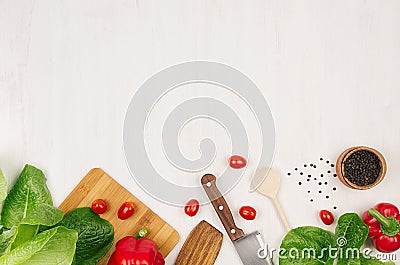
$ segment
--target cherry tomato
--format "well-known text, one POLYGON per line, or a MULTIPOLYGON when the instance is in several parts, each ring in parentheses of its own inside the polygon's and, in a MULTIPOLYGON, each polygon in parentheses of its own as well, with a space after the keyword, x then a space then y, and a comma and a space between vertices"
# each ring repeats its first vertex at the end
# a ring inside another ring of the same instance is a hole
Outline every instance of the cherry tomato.
POLYGON ((256 217, 257 212, 256 211, 253 207, 249 206, 242 206, 239 211, 240 216, 243 218, 247 220, 254 220, 256 217))
POLYGON ((95 212, 97 214, 102 214, 106 212, 107 210, 107 205, 105 201, 101 199, 98 199, 94 201, 93 200, 91 208, 93 212, 95 212))
POLYGON ((326 210, 321 210, 319 214, 321 221, 326 225, 331 225, 334 221, 334 217, 332 213, 330 211, 326 210))
POLYGON ((234 155, 229 158, 229 163, 230 167, 236 169, 240 169, 246 166, 247 164, 247 163, 246 159, 242 157, 237 155, 234 155))
POLYGON ((199 203, 196 199, 192 199, 190 200, 189 200, 184 208, 184 212, 189 216, 192 217, 196 215, 198 213, 199 209, 199 203))
POLYGON ((131 202, 124 202, 120 207, 118 211, 118 218, 122 220, 124 220, 130 217, 134 214, 135 210, 134 204, 131 202))

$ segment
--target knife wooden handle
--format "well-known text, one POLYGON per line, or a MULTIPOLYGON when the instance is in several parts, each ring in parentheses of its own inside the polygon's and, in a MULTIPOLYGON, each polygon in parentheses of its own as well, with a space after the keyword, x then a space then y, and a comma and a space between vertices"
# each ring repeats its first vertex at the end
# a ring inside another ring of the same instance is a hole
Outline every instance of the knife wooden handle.
POLYGON ((207 174, 202 177, 201 182, 210 200, 222 223, 228 235, 232 241, 239 239, 245 236, 245 232, 236 226, 231 212, 227 203, 222 195, 218 189, 216 185, 216 177, 211 174, 207 174))

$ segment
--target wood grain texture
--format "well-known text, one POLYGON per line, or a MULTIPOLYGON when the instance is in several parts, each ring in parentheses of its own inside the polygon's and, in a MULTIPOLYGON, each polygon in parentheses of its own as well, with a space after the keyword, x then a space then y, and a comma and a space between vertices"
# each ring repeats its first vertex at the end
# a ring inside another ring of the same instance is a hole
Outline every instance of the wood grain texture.
POLYGON ((100 198, 106 201, 108 208, 107 212, 99 216, 109 221, 113 225, 115 233, 115 240, 114 244, 106 255, 98 263, 98 265, 105 265, 115 248, 115 243, 124 236, 133 235, 140 229, 145 227, 149 232, 147 237, 155 241, 164 257, 167 256, 179 241, 179 235, 176 230, 162 219, 144 204, 107 174, 101 168, 95 168, 88 173, 73 190, 59 207, 62 210, 66 213, 78 207, 90 207, 93 201, 100 198), (134 203, 136 210, 133 216, 125 220, 120 220, 117 216, 117 212, 121 204, 129 200, 134 203))
POLYGON ((175 265, 213 265, 215 262, 220 251, 223 239, 222 233, 212 226, 207 222, 203 220, 191 231, 178 255, 175 265))
POLYGON ((231 212, 227 203, 222 195, 218 189, 216 185, 216 177, 211 174, 207 174, 202 177, 201 182, 211 202, 223 225, 228 235, 232 241, 242 238, 245 234, 242 229, 238 228, 235 223, 231 212))

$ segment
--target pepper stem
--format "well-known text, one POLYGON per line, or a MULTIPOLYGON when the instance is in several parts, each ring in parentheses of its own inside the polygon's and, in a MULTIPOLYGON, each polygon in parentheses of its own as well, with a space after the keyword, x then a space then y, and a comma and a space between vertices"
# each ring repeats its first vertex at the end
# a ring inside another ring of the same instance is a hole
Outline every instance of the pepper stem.
POLYGON ((141 228, 138 232, 137 237, 136 235, 136 239, 144 238, 146 237, 148 232, 146 228, 141 228))
POLYGON ((383 233, 389 236, 393 236, 397 235, 400 231, 400 225, 399 221, 396 218, 392 217, 387 217, 383 216, 380 212, 373 208, 371 208, 368 212, 370 216, 374 217, 381 225, 381 229, 383 233))

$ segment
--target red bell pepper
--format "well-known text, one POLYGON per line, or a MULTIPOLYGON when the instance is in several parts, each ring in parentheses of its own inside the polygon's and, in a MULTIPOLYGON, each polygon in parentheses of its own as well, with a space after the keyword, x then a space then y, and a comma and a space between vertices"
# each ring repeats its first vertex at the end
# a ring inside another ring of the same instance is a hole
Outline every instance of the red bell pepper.
POLYGON ((395 205, 387 203, 380 203, 363 214, 363 221, 368 225, 369 229, 369 236, 372 240, 377 250, 387 253, 394 252, 400 248, 400 218, 399 209, 395 205))
POLYGON ((165 263, 163 256, 157 251, 157 246, 154 241, 146 238, 141 238, 137 240, 132 236, 127 236, 118 241, 116 245, 116 249, 108 261, 108 265, 164 265, 165 263))

